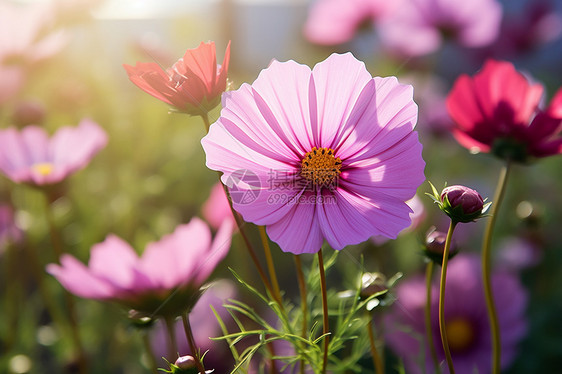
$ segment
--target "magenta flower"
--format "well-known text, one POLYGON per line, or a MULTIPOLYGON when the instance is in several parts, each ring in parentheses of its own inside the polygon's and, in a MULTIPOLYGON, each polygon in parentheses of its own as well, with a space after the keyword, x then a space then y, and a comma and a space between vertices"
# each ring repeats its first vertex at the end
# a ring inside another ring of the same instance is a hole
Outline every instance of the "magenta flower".
POLYGON ((244 84, 240 89, 224 94, 221 116, 202 140, 209 168, 223 172, 222 181, 229 186, 234 207, 247 221, 266 226, 269 237, 280 245, 282 250, 298 254, 317 252, 325 239, 335 249, 359 243, 374 235, 395 238, 400 231, 410 225, 410 209, 405 202, 414 196, 417 188, 424 180, 421 146, 413 129, 417 118, 417 107, 412 98, 412 87, 399 84, 395 77, 372 78, 363 64, 350 53, 334 54, 311 69, 292 61, 282 63, 275 61, 263 71, 252 85, 244 84))
POLYGON ((20 131, 10 128, 0 131, 0 171, 13 181, 17 183, 27 183, 40 186, 58 183, 71 174, 85 167, 96 153, 107 144, 107 136, 104 130, 94 122, 88 119, 84 119, 75 127, 62 127, 49 139, 45 130, 37 126, 28 126, 20 131))
POLYGON ((356 31, 363 23, 367 22, 371 23, 391 12, 395 3, 391 1, 379 0, 317 0, 310 9, 304 29, 304 35, 310 41, 317 44, 326 45, 334 45, 343 43, 352 39, 356 31))
POLYGON ((232 226, 228 223, 222 226, 215 238, 211 242, 211 233, 207 225, 195 217, 190 223, 178 226, 173 233, 163 237, 160 241, 148 244, 142 256, 138 256, 133 248, 117 236, 109 235, 104 242, 92 246, 88 268, 71 255, 64 254, 60 259, 61 265, 51 264, 47 266, 47 271, 58 279, 67 290, 80 297, 101 300, 114 301, 141 312, 157 315, 176 315, 190 309, 195 303, 200 295, 200 289, 211 273, 228 252, 231 240, 232 226))
POLYGON ((475 0, 460 2, 453 0, 403 0, 393 13, 379 22, 377 27, 382 43, 392 51, 407 56, 419 56, 435 52, 441 47, 444 37, 451 37, 462 46, 469 47, 482 47, 490 44, 497 38, 501 23, 502 11, 500 3, 494 0, 475 0))
POLYGON ((562 138, 556 135, 562 130, 562 88, 558 91, 546 110, 538 110, 544 88, 538 84, 532 84, 508 62, 488 60, 481 71, 473 77, 463 75, 457 79, 447 99, 447 106, 450 114, 457 126, 453 133, 459 143, 472 151, 491 152, 500 158, 523 162, 530 157, 544 157, 562 153, 562 138))
MULTIPOLYGON (((459 374, 488 373, 491 365, 491 345, 485 299, 481 282, 480 259, 476 256, 458 254, 449 265, 445 298, 445 324, 455 370, 459 374)), ((426 296, 425 283, 422 276, 402 282, 396 290, 397 299, 392 311, 385 316, 386 339, 390 347, 404 361, 407 373, 435 372, 425 336, 424 311, 426 296)), ((527 326, 524 316, 528 295, 514 274, 506 272, 495 272, 492 276, 492 286, 495 291, 497 305, 501 306, 498 311, 498 316, 501 333, 502 359, 501 366, 506 369, 517 355, 517 345, 525 335, 527 326)), ((433 341, 440 363, 445 360, 440 337, 438 321, 438 282, 434 282, 432 289, 432 323, 433 341)), ((441 368, 444 373, 448 373, 446 365, 441 368)))

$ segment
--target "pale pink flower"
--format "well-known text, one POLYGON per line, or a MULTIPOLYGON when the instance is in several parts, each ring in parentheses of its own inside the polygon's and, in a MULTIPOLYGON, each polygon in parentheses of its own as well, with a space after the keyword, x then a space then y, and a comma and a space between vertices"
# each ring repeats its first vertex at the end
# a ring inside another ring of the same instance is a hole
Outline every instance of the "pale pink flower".
POLYGON ((376 234, 394 238, 411 223, 409 215, 411 210, 405 202, 414 196, 417 188, 424 180, 421 146, 413 129, 417 118, 417 107, 412 98, 412 86, 400 85, 395 77, 373 78, 362 63, 350 53, 332 55, 312 69, 292 61, 283 63, 275 61, 263 71, 252 85, 244 84, 240 89, 224 94, 221 116, 202 141, 209 168, 223 172, 222 181, 229 186, 234 207, 247 221, 266 226, 269 237, 280 245, 282 250, 294 253, 317 253, 325 239, 337 251, 348 245, 359 243, 376 234))
POLYGON ((396 2, 383 0, 318 0, 311 6, 304 29, 304 35, 310 41, 317 44, 326 45, 331 45, 340 44, 351 40, 359 27, 364 23, 371 23, 391 12, 396 2))
POLYGON ((28 183, 34 185, 45 185, 57 183, 61 181, 71 174, 85 167, 96 153, 107 144, 107 136, 104 130, 92 120, 84 119, 75 127, 62 127, 50 138, 45 130, 41 127, 30 125, 19 131, 14 128, 0 130, 0 171, 13 181, 17 183, 28 183))
POLYGON ((497 38, 500 28, 502 13, 501 4, 495 0, 473 0, 460 2, 456 0, 401 0, 395 11, 388 17, 386 17, 376 25, 382 42, 385 46, 396 53, 408 56, 419 56, 435 52, 440 48, 445 37, 450 37, 462 46, 469 47, 482 47, 490 44, 497 38))
POLYGON ((71 255, 65 254, 60 259, 61 265, 51 264, 47 266, 47 271, 58 279, 67 290, 79 297, 117 302, 135 310, 153 315, 176 315, 190 309, 195 303, 200 295, 200 289, 220 261, 229 251, 233 226, 226 221, 212 241, 209 227, 200 219, 194 218, 187 224, 178 226, 173 233, 165 236, 158 242, 149 243, 140 258, 130 245, 115 235, 109 235, 104 242, 92 246, 88 268, 71 255))
POLYGON ((230 220, 234 222, 234 218, 222 183, 216 183, 212 188, 209 197, 202 207, 203 216, 213 229, 218 229, 225 220, 230 220))

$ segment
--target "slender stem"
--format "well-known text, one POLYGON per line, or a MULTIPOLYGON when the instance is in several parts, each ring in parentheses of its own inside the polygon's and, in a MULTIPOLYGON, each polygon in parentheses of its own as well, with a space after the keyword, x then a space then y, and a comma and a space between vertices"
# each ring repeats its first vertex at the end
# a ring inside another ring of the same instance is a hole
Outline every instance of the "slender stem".
POLYGON ((195 360, 198 371, 203 374, 205 373, 205 369, 202 362, 200 358, 200 352, 196 345, 189 319, 188 312, 182 314, 182 319, 186 336, 190 349, 195 360))
POLYGON ((208 115, 208 113, 204 112, 206 113, 201 114, 201 117, 204 123, 206 130, 207 134, 210 128, 210 121, 208 115))
POLYGON ((501 348, 500 333, 497 314, 495 308, 491 283, 491 249, 492 235, 500 206, 503 199, 510 170, 509 160, 501 171, 495 193, 491 212, 491 216, 487 223, 484 235, 482 250, 482 274, 487 310, 490 324, 492 343, 492 374, 499 374, 501 361, 501 348))
POLYGON ((369 320, 368 333, 369 340, 371 353, 376 374, 384 374, 384 366, 380 355, 377 349, 373 331, 374 329, 374 324, 372 316, 368 315, 369 320))
POLYGON ((426 266, 426 296, 425 315, 425 319, 426 337, 433 362, 434 364, 436 374, 441 374, 439 362, 433 339, 433 332, 431 320, 431 312, 432 290, 431 286, 432 284, 432 278, 434 266, 434 263, 431 259, 426 266))
MULTIPOLYGON (((302 268, 302 263, 299 255, 294 255, 293 258, 294 258, 301 299, 302 317, 302 327, 301 336, 306 339, 308 328, 308 324, 307 317, 308 313, 307 300, 307 292, 306 285, 302 268)), ((303 374, 305 373, 305 361, 303 358, 300 365, 300 373, 303 374)))
MULTIPOLYGON (((255 265, 263 284, 271 295, 275 295, 273 291, 272 287, 266 276, 265 272, 259 261, 257 256, 248 238, 244 228, 245 227, 244 223, 236 211, 234 210, 228 189, 226 185, 223 185, 224 190, 228 200, 230 208, 240 233, 246 245, 247 250, 255 265)), ((221 182, 220 177, 220 171, 219 174, 219 182, 221 182)))
POLYGON ((451 221, 447 235, 443 256, 440 282, 439 305, 439 323, 440 333, 444 351, 450 374, 454 374, 455 372, 453 364, 447 337, 444 315, 444 307, 445 291, 447 267, 451 243, 452 235, 457 222, 451 221))
POLYGON ((259 226, 260 235, 263 245, 268 269, 274 294, 273 295, 278 303, 282 311, 284 312, 284 308, 281 295, 278 281, 272 257, 268 238, 264 226, 259 226))
POLYGON ((324 337, 324 344, 323 361, 321 373, 326 374, 328 356, 329 342, 329 328, 328 309, 327 300, 326 281, 322 252, 321 248, 318 252, 318 262, 320 277, 320 282, 322 298, 323 316, 323 334, 327 336, 324 337))
POLYGON ((148 333, 143 331, 141 334, 144 347, 145 348, 148 362, 148 364, 153 374, 157 374, 159 373, 157 364, 152 347, 150 343, 149 335, 148 333))
POLYGON ((178 357, 179 352, 176 339, 175 328, 175 319, 172 317, 165 317, 164 319, 168 335, 169 340, 168 353, 168 360, 173 360, 178 357))
POLYGON ((277 374, 277 367, 276 367, 274 358, 275 356, 275 351, 274 347, 272 343, 268 343, 270 344, 267 344, 267 348, 269 351, 271 357, 270 360, 270 368, 269 373, 272 374, 277 374))
MULTIPOLYGON (((68 312, 69 322, 74 347, 77 355, 79 371, 82 374, 86 374, 88 371, 85 351, 80 336, 79 327, 74 298, 65 288, 63 294, 65 301, 66 308, 68 312)), ((56 227, 54 216, 51 208, 49 195, 45 191, 46 213, 52 246, 55 254, 57 263, 60 263, 60 259, 64 252, 62 242, 56 227)))

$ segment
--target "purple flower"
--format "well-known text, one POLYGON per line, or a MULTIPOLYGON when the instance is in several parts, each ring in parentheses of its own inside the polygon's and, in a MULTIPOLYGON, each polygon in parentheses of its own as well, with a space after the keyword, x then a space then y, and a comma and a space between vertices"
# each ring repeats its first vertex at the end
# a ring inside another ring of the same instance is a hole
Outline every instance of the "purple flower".
POLYGON ((444 188, 441 194, 441 199, 443 200, 447 199, 453 209, 458 206, 462 207, 462 213, 469 215, 482 211, 484 204, 483 199, 477 191, 467 187, 459 185, 455 185, 444 188))
POLYGON ((359 27, 365 22, 373 22, 389 13, 394 7, 394 1, 376 0, 318 0, 311 7, 304 29, 304 35, 310 41, 317 44, 326 45, 334 45, 343 43, 351 40, 359 27))
POLYGON ((445 36, 451 37, 461 45, 467 47, 482 47, 491 43, 498 37, 502 14, 501 4, 494 0, 475 0, 460 2, 453 0, 402 0, 397 8, 390 16, 383 19, 378 23, 377 28, 382 42, 392 51, 407 56, 419 56, 435 52, 439 49, 445 36))
POLYGON ((208 226, 198 218, 193 218, 190 223, 178 226, 173 233, 163 237, 160 241, 148 244, 142 256, 138 256, 133 248, 117 236, 111 235, 103 242, 92 247, 88 268, 71 255, 63 255, 60 260, 61 265, 51 264, 47 266, 47 271, 58 279, 61 284, 70 292, 81 297, 100 300, 114 301, 141 312, 157 315, 176 315, 192 307, 200 295, 200 288, 207 279, 218 263, 227 253, 230 246, 232 227, 228 222, 223 225, 213 240, 208 226))
POLYGON ((209 168, 223 172, 222 180, 230 189, 234 207, 247 221, 266 226, 269 237, 280 245, 282 250, 296 254, 317 252, 325 239, 337 251, 348 245, 359 243, 376 234, 395 238, 401 230, 410 225, 410 209, 405 202, 414 196, 417 188, 424 179, 421 146, 413 129, 417 118, 417 107, 412 98, 412 87, 399 84, 395 77, 372 78, 365 66, 350 53, 334 54, 311 69, 292 61, 282 63, 275 61, 263 71, 252 85, 244 84, 239 90, 224 93, 221 116, 202 141, 209 168))
POLYGON ((35 126, 28 126, 19 131, 14 128, 10 128, 0 131, 0 171, 13 181, 17 183, 28 183, 34 185, 45 185, 57 183, 61 181, 71 174, 85 167, 93 156, 107 144, 107 135, 101 127, 89 119, 83 119, 77 127, 62 127, 49 139, 45 129, 35 126))
MULTIPOLYGON (((476 256, 459 254, 449 265, 445 298, 445 320, 448 340, 457 374, 488 373, 491 365, 491 344, 485 299, 481 279, 480 259, 476 256)), ((385 316, 386 338, 389 345, 404 362, 408 373, 422 373, 424 364, 427 372, 435 372, 425 336, 424 311, 426 297, 425 282, 421 276, 404 282, 396 289, 397 300, 392 311, 385 316)), ((524 313, 527 302, 527 294, 516 276, 508 272, 497 272, 492 275, 492 287, 496 296, 495 302, 498 307, 498 316, 501 334, 502 358, 501 367, 505 368, 512 362, 517 353, 517 345, 524 336, 527 329, 524 313)), ((445 359, 441 343, 438 322, 438 282, 434 282, 432 289, 432 323, 433 341, 440 363, 445 359)), ((442 369, 444 373, 448 373, 446 365, 442 369)))

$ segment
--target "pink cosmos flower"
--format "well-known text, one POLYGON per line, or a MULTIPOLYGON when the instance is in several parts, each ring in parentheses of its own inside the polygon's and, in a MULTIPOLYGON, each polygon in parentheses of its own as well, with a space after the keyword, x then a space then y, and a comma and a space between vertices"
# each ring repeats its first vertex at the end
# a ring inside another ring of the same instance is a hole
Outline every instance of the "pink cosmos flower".
POLYGON ((511 63, 502 61, 488 60, 481 71, 472 77, 463 75, 457 79, 447 99, 448 110, 457 126, 453 133, 458 142, 465 147, 473 151, 490 152, 501 158, 523 162, 527 160, 528 156, 541 157, 562 153, 562 138, 556 136, 562 129, 562 88, 558 91, 546 110, 538 110, 543 92, 543 86, 530 83, 526 77, 517 71, 511 63))
MULTIPOLYGON (((422 201, 416 194, 414 197, 406 202, 406 203, 412 210, 410 214, 411 224, 400 232, 401 234, 414 231, 425 219, 426 215, 426 211, 422 201)), ((381 245, 385 243, 389 238, 382 236, 373 236, 371 239, 372 242, 377 245, 381 245)))
POLYGON ((318 0, 311 7, 304 29, 304 35, 310 41, 317 44, 326 45, 334 45, 343 43, 351 40, 358 28, 365 22, 373 22, 389 13, 394 7, 395 2, 382 0, 318 0))
POLYGON ((391 15, 383 19, 378 23, 377 27, 382 43, 394 52, 407 56, 418 56, 428 54, 436 51, 440 48, 444 37, 452 37, 461 45, 467 47, 482 47, 491 43, 497 38, 501 23, 502 11, 500 3, 494 0, 474 0, 461 2, 454 0, 402 0, 391 15))
MULTIPOLYGON (((480 260, 478 256, 459 254, 450 262, 445 297, 445 318, 446 330, 455 370, 459 374, 488 373, 491 366, 491 345, 485 299, 481 282, 481 273, 480 260)), ((425 281, 422 276, 401 282, 396 291, 397 297, 392 313, 386 314, 384 321, 386 340, 391 348, 403 359, 408 373, 414 374, 435 372, 425 336, 424 311, 426 299, 425 281)), ((495 271, 492 276, 492 286, 497 296, 496 305, 502 306, 497 310, 501 335, 502 357, 501 367, 506 369, 516 356, 518 344, 525 335, 527 328, 525 317, 525 310, 527 302, 527 294, 516 276, 512 272, 495 271)), ((441 343, 438 320, 438 293, 439 283, 437 278, 432 287, 432 325, 433 341, 440 363, 445 359, 441 343)), ((446 365, 441 368, 443 373, 449 373, 446 365)))
POLYGON ((317 252, 325 239, 337 251, 348 245, 359 243, 376 234, 395 238, 400 231, 410 225, 410 209, 405 202, 413 197, 417 188, 424 180, 421 146, 414 128, 417 117, 417 107, 412 98, 412 87, 399 84, 395 77, 371 77, 365 66, 350 53, 333 54, 312 69, 292 61, 282 63, 275 61, 263 71, 252 85, 244 84, 238 90, 224 94, 221 116, 202 140, 209 168, 223 172, 222 181, 229 186, 234 206, 246 221, 266 226, 269 237, 280 245, 282 250, 298 254, 317 252))
POLYGON ((207 225, 198 218, 194 218, 187 224, 178 226, 173 233, 163 237, 160 241, 148 244, 141 258, 130 245, 114 235, 109 235, 104 242, 97 244, 92 247, 88 268, 71 255, 65 254, 60 259, 61 265, 51 264, 47 266, 47 271, 51 274, 70 292, 80 297, 101 300, 113 301, 124 305, 129 308, 152 315, 176 315, 190 309, 195 303, 200 295, 200 289, 211 273, 228 252, 231 240, 232 225, 225 223, 218 232, 215 238, 211 241, 211 233, 207 225))
POLYGON ((61 127, 50 139, 43 128, 31 125, 19 131, 14 128, 0 130, 0 171, 13 181, 17 183, 27 183, 35 185, 45 185, 57 183, 61 181, 71 174, 85 167, 96 153, 107 144, 107 136, 104 130, 94 122, 88 119, 84 119, 75 127, 61 127))
POLYGON ((135 67, 124 65, 130 80, 145 92, 172 106, 179 111, 194 115, 205 114, 219 104, 221 95, 227 88, 227 76, 230 57, 230 42, 227 47, 222 65, 217 65, 215 45, 213 41, 208 43, 201 43, 197 49, 189 49, 182 58, 177 61, 171 68, 165 71, 156 63, 145 63, 137 62, 135 67))
POLYGON ((211 193, 208 199, 204 204, 202 208, 203 216, 213 229, 218 229, 226 219, 234 222, 234 218, 222 183, 217 183, 211 188, 211 193))

